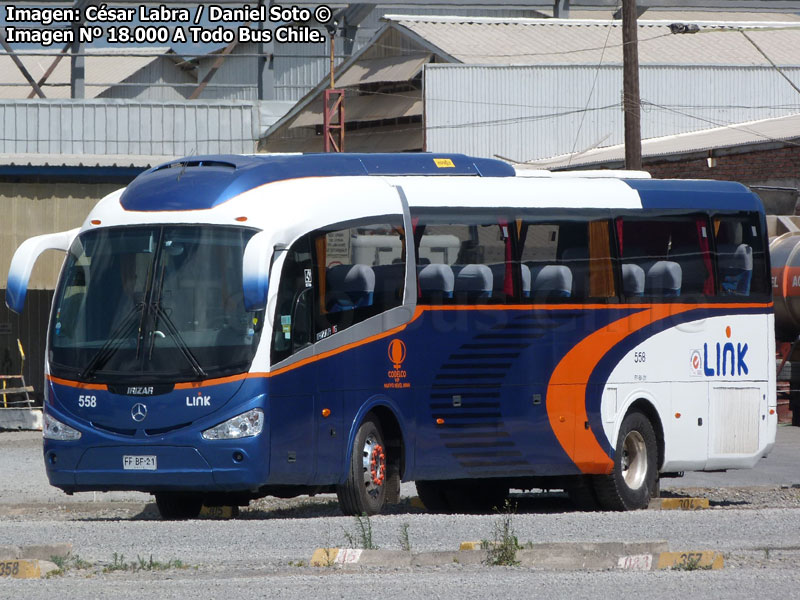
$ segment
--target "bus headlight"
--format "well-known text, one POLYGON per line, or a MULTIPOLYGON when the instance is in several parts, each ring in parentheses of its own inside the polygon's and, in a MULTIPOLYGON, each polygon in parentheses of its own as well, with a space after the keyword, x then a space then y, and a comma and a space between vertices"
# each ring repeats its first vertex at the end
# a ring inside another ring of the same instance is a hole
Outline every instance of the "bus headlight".
POLYGON ((256 436, 262 432, 264 421, 264 415, 262 409, 253 409, 230 419, 216 426, 202 432, 202 438, 209 440, 233 439, 256 436))
POLYGON ((43 416, 43 437, 47 439, 66 441, 73 441, 81 438, 81 432, 59 421, 45 412, 43 416))

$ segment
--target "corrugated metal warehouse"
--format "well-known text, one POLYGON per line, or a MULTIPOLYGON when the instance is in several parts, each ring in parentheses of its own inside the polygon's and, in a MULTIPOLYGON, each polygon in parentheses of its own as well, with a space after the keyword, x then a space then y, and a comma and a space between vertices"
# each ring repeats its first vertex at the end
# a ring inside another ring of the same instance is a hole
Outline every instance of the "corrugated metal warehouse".
MULTIPOLYGON (((622 141, 622 79, 621 34, 619 21, 594 21, 391 16, 370 44, 341 67, 336 86, 346 88, 347 150, 408 150, 450 151, 527 161, 622 141), (379 96, 384 112, 364 111, 362 105, 379 96)), ((800 112, 800 99, 791 87, 739 29, 743 23, 699 23, 698 34, 675 34, 667 21, 639 21, 639 34, 643 137, 667 135, 725 124, 800 112)), ((268 131, 259 148, 269 151, 308 151, 321 148, 322 82, 268 131)), ((748 24, 746 34, 790 77, 798 77, 800 32, 794 23, 748 24)))

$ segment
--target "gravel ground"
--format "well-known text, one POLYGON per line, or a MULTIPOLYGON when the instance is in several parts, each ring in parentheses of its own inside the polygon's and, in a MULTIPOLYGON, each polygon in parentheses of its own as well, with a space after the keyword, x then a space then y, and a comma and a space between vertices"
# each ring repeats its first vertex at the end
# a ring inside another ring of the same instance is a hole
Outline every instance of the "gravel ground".
MULTIPOLYGON (((796 569, 800 556, 800 475, 794 456, 800 445, 800 428, 781 428, 777 450, 757 470, 735 473, 736 485, 717 485, 717 480, 727 474, 690 474, 684 479, 666 480, 662 496, 709 497, 713 508, 703 511, 641 511, 630 513, 576 513, 562 493, 514 494, 519 511, 513 517, 513 528, 520 542, 666 540, 671 550, 714 549, 725 553, 726 568, 718 572, 552 572, 511 567, 478 567, 455 564, 432 568, 319 569, 306 566, 315 547, 344 545, 348 534, 358 539, 356 519, 342 516, 332 495, 284 500, 269 498, 255 501, 234 520, 159 521, 150 495, 124 492, 66 495, 48 485, 42 464, 39 434, 0 432, 0 544, 73 543, 73 554, 90 563, 80 569, 73 559, 64 574, 44 580, 27 581, 0 580, 0 598, 111 597, 121 600, 151 598, 303 598, 315 596, 350 598, 476 598, 499 597, 595 598, 608 596, 662 598, 703 597, 746 598, 761 597, 800 598, 796 569), (106 570, 117 562, 155 561, 156 570, 106 570), (757 484, 746 485, 748 473, 758 473, 757 484)), ((461 541, 491 539, 500 516, 428 515, 409 504, 416 488, 403 483, 402 502, 370 520, 375 544, 385 549, 401 549, 401 532, 407 524, 412 551, 455 550, 461 541)))

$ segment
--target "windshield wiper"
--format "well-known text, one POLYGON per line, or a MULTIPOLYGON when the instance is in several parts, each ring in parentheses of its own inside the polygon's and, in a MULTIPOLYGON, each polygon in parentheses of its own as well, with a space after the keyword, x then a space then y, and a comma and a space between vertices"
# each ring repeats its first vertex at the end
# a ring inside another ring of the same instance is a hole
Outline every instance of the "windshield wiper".
POLYGON ((97 370, 103 366, 119 349, 125 339, 125 336, 133 325, 138 321, 137 317, 141 314, 145 303, 139 303, 134 305, 116 329, 112 331, 107 340, 93 356, 87 365, 79 375, 80 379, 85 380, 95 374, 97 370))
POLYGON ((179 330, 161 305, 161 299, 163 292, 163 281, 165 276, 166 264, 161 264, 161 271, 158 283, 158 296, 156 301, 152 305, 155 315, 153 322, 153 329, 151 333, 148 361, 152 356, 156 332, 159 319, 163 320, 176 345, 191 367, 197 377, 203 379, 209 377, 203 369, 196 357, 192 352, 179 330))
POLYGON ((208 376, 191 350, 185 341, 182 335, 166 312, 159 303, 155 303, 155 309, 156 319, 154 323, 151 338, 149 352, 151 357, 153 348, 158 319, 162 320, 173 339, 177 347, 190 365, 198 378, 207 378, 208 376))

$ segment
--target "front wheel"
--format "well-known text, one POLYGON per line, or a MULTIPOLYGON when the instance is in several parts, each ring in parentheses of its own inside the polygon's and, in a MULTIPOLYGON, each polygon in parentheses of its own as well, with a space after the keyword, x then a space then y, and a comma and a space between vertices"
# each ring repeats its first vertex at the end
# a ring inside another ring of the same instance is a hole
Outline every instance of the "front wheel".
POLYGON ((163 520, 179 520, 194 519, 198 517, 201 511, 203 504, 202 498, 198 495, 186 493, 165 493, 155 493, 156 504, 163 520))
POLYGON ((380 423, 372 416, 368 416, 362 423, 355 436, 347 480, 344 484, 337 486, 337 495, 342 512, 347 515, 371 515, 378 514, 385 504, 387 487, 386 483, 387 475, 386 448, 380 423))
POLYGON ((656 437, 651 423, 643 413, 631 412, 623 420, 618 437, 615 453, 613 470, 610 475, 595 476, 593 481, 598 501, 601 507, 607 510, 633 510, 646 508, 651 498, 657 491, 658 478, 657 465, 657 446, 656 437))

